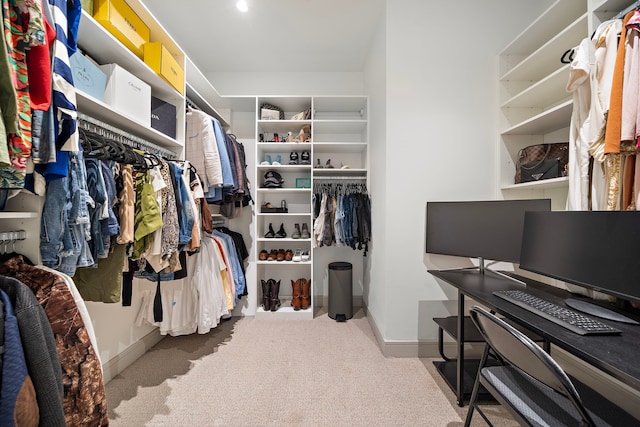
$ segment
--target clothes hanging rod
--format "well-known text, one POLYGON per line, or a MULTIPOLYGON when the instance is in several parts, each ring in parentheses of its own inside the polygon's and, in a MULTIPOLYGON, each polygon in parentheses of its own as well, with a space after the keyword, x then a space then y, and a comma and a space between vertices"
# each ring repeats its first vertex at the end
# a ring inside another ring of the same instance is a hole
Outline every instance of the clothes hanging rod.
POLYGON ((640 0, 639 0, 637 1, 636 1, 631 5, 622 11, 620 12, 613 18, 611 19, 619 19, 623 18, 626 14, 634 9, 638 9, 636 8, 640 7, 640 0))
POLYGON ((86 131, 100 135, 106 138, 119 141, 133 148, 136 148, 153 154, 157 154, 174 161, 178 156, 173 151, 159 146, 122 130, 85 114, 78 112, 78 126, 86 131))

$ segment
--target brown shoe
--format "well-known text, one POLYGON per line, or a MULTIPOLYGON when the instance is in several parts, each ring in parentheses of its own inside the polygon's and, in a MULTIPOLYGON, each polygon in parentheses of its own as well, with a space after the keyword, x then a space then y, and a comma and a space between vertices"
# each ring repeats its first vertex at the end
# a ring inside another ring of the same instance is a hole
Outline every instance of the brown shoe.
POLYGON ((259 254, 259 260, 262 261, 266 261, 268 259, 269 253, 265 250, 261 250, 259 254))
POLYGON ((270 311, 274 312, 278 310, 281 306, 281 302, 279 298, 279 289, 281 281, 279 279, 277 282, 273 279, 269 279, 270 289, 270 311))
POLYGON ((294 309, 296 311, 300 310, 301 306, 301 299, 302 290, 301 285, 301 281, 300 279, 295 281, 291 279, 292 287, 292 298, 291 305, 294 309))
POLYGON ((300 308, 304 310, 309 308, 311 299, 310 291, 311 287, 311 279, 307 280, 303 278, 299 279, 301 287, 300 308))
POLYGON ((279 249, 277 253, 276 261, 284 261, 285 257, 285 250, 283 249, 279 249))
POLYGON ((293 251, 289 249, 287 249, 285 253, 285 261, 292 261, 293 255, 293 251))
POLYGON ((275 261, 277 257, 278 251, 274 249, 272 250, 271 250, 268 256, 267 261, 275 261))

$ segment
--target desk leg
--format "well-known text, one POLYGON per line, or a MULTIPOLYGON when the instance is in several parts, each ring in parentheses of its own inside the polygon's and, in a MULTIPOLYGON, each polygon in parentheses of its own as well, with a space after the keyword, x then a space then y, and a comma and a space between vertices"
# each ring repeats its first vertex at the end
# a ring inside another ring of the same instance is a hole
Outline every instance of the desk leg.
POLYGON ((457 367, 456 380, 456 393, 457 403, 459 407, 464 406, 464 344, 465 340, 464 333, 464 295, 458 290, 458 307, 457 330, 457 346, 458 344, 456 367, 457 367))

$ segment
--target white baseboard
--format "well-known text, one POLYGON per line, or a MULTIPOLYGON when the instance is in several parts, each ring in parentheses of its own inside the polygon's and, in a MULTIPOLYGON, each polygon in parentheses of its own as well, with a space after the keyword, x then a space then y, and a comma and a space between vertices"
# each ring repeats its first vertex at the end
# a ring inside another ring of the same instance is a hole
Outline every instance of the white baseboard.
POLYGON ((152 347, 163 339, 165 337, 159 333, 159 329, 156 328, 141 339, 134 343, 102 365, 103 371, 103 380, 105 384, 108 382, 145 353, 152 347))

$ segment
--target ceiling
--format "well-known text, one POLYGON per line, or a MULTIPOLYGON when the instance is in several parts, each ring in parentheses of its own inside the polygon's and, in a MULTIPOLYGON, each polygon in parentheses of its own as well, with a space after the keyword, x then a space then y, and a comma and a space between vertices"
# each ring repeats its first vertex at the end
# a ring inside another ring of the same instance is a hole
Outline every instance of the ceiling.
POLYGON ((235 7, 236 0, 191 0, 179 3, 165 0, 141 0, 203 73, 220 72, 362 72, 371 40, 384 9, 385 0, 246 0, 249 10, 244 14, 235 7))

